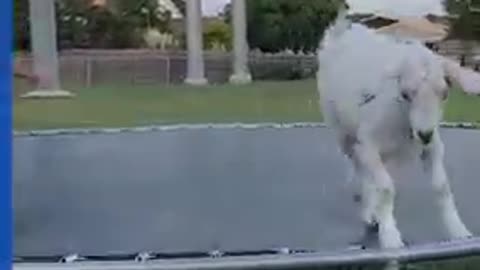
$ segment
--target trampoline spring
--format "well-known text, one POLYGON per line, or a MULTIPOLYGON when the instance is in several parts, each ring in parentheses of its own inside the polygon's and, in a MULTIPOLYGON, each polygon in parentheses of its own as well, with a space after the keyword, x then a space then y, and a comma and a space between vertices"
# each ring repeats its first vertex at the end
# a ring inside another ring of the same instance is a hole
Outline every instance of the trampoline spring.
POLYGON ((221 251, 217 250, 212 250, 214 251, 209 251, 208 253, 209 257, 216 258, 222 257, 225 254, 221 251))
POLYGON ((60 259, 59 262, 62 263, 71 263, 83 260, 85 259, 81 257, 77 254, 71 254, 66 256, 65 256, 60 259))
POLYGON ((147 252, 141 252, 143 253, 139 253, 135 258, 135 261, 138 262, 142 263, 155 258, 156 257, 153 253, 147 252))
POLYGON ((278 254, 287 255, 292 253, 292 252, 289 248, 285 247, 283 247, 278 249, 277 248, 277 252, 278 254))

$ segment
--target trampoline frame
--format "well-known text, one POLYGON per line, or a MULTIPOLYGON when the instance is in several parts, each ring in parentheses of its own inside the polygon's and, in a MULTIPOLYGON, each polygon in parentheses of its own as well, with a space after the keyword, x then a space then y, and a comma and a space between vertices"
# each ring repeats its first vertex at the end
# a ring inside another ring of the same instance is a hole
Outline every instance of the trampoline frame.
POLYGON ((214 270, 218 269, 227 270, 236 270, 242 269, 246 270, 263 269, 267 270, 290 269, 301 269, 325 267, 342 267, 356 265, 386 264, 396 262, 401 264, 425 261, 433 261, 480 255, 480 238, 473 238, 465 240, 421 245, 392 250, 355 250, 338 252, 273 255, 229 257, 215 256, 197 259, 125 261, 109 262, 82 261, 78 262, 54 263, 14 263, 14 270, 123 270, 173 270, 214 270))
MULTIPOLYGON (((469 239, 409 246, 404 248, 392 250, 370 249, 357 249, 329 252, 289 252, 288 249, 281 250, 275 254, 262 255, 229 256, 219 251, 206 252, 207 256, 194 258, 168 259, 155 259, 154 253, 140 253, 134 256, 134 260, 110 260, 106 261, 84 258, 76 254, 67 255, 55 263, 49 262, 43 263, 18 260, 13 263, 13 269, 18 270, 138 270, 162 270, 166 269, 185 270, 213 270, 220 269, 224 270, 283 269, 295 269, 327 267, 343 267, 355 265, 370 265, 387 264, 393 262, 402 264, 426 261, 439 261, 456 258, 462 258, 480 255, 480 236, 469 239)), ((161 131, 167 131, 205 129, 233 129, 238 128, 248 130, 271 128, 277 129, 326 127, 325 123, 309 122, 299 122, 297 123, 260 123, 250 124, 242 123, 220 124, 190 124, 150 126, 119 128, 99 128, 65 129, 21 131, 14 131, 14 137, 25 137, 71 135, 138 133, 161 131)), ((458 129, 473 129, 480 130, 480 124, 474 123, 459 123, 443 122, 440 127, 458 129)))

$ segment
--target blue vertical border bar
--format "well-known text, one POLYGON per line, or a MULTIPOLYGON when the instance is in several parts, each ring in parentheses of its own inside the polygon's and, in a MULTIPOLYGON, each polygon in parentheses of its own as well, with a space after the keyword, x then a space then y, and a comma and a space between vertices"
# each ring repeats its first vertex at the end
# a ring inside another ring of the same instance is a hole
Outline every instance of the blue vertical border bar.
POLYGON ((13 0, 0 0, 0 36, 2 40, 0 43, 0 270, 5 270, 12 269, 12 219, 12 144, 12 101, 13 75, 12 71, 13 41, 13 0))

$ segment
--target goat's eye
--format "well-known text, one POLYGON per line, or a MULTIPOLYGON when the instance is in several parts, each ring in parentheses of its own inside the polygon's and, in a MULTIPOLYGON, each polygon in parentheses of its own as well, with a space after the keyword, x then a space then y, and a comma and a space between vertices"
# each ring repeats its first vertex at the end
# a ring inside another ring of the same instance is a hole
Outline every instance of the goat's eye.
POLYGON ((406 101, 410 102, 411 100, 410 96, 409 95, 406 91, 404 91, 401 93, 401 97, 406 101))

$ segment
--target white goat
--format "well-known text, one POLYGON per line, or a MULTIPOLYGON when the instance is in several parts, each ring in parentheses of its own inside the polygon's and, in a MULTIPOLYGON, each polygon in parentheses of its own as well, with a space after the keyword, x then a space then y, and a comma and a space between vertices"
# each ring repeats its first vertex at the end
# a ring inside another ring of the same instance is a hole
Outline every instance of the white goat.
POLYGON ((317 75, 318 85, 323 113, 327 124, 334 129, 341 149, 351 162, 355 176, 362 184, 362 202, 361 219, 368 225, 378 225, 379 244, 383 248, 398 248, 404 246, 394 215, 395 186, 386 165, 391 162, 402 162, 413 154, 420 158, 431 178, 445 228, 451 239, 468 238, 471 234, 458 215, 443 162, 444 156, 444 145, 438 133, 439 124, 442 117, 443 105, 447 98, 451 83, 458 83, 465 92, 477 94, 480 89, 480 74, 460 67, 457 63, 433 53, 420 43, 409 41, 399 41, 394 38, 381 35, 359 24, 350 24, 345 18, 345 14, 340 14, 335 23, 328 29, 318 52, 319 69, 317 75))

